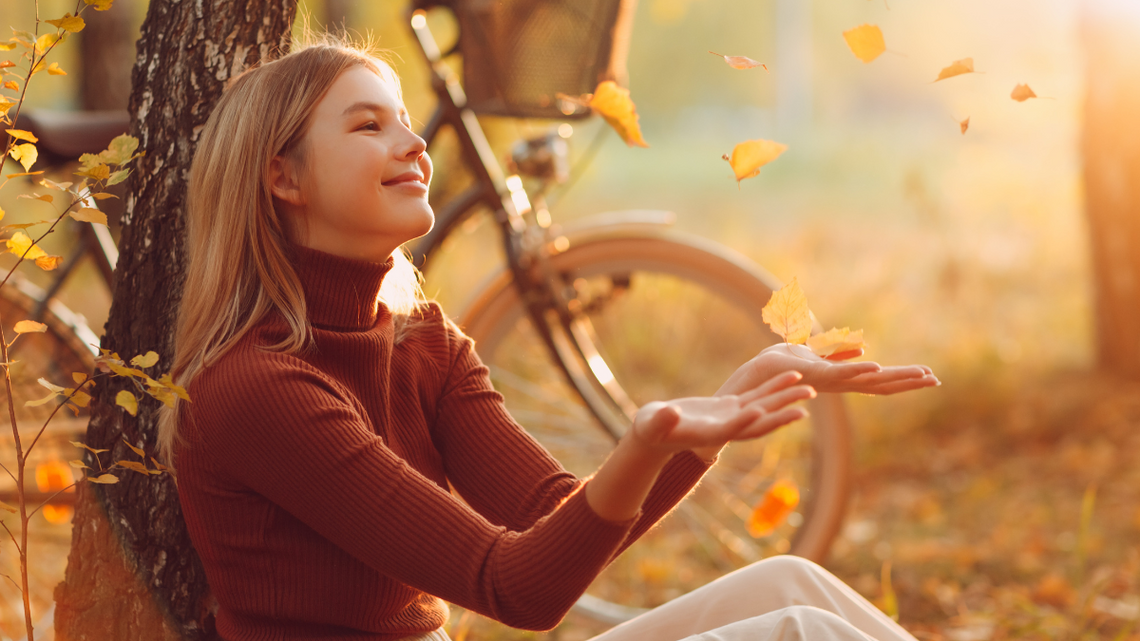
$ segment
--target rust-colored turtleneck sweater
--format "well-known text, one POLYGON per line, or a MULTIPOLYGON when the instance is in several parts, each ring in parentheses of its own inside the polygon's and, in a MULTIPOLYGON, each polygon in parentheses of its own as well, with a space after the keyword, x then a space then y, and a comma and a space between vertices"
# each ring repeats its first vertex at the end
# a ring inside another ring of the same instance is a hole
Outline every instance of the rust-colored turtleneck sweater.
POLYGON ((288 326, 274 312, 215 364, 202 371, 190 384, 191 400, 179 428, 190 442, 175 449, 178 491, 187 526, 219 606, 216 626, 225 641, 284 640, 390 640, 435 630, 446 622, 446 600, 521 629, 549 629, 556 625, 604 566, 684 497, 708 468, 690 451, 674 457, 661 474, 637 518, 622 523, 603 520, 587 505, 583 482, 568 473, 509 417, 470 341, 445 320, 437 305, 425 306, 424 317, 406 339, 394 346, 392 315, 375 300, 388 265, 355 261, 295 246, 297 272, 304 287, 315 342, 309 352, 289 355, 262 350, 285 337, 288 326), (463 500, 449 493, 448 482, 463 500))

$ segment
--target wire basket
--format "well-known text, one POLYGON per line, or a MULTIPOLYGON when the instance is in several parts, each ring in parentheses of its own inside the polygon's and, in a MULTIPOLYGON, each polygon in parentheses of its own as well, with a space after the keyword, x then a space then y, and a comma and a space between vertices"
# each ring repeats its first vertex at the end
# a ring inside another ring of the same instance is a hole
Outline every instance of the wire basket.
POLYGON ((477 113, 527 118, 573 119, 590 116, 589 108, 557 98, 558 94, 574 96, 593 92, 599 82, 610 79, 625 85, 627 53, 635 0, 453 0, 450 4, 458 19, 460 30, 459 48, 463 55, 465 86, 469 107, 477 113))

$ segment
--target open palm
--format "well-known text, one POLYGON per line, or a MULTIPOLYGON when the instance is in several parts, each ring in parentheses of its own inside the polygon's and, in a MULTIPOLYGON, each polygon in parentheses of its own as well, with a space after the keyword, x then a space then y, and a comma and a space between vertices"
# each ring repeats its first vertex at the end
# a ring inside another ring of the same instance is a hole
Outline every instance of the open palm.
POLYGON ((868 394, 886 395, 940 385, 929 367, 920 365, 900 366, 882 366, 874 362, 843 362, 847 359, 863 355, 860 350, 825 358, 816 355, 807 346, 782 343, 768 347, 738 369, 722 388, 720 393, 734 393, 739 390, 751 389, 758 383, 786 371, 795 371, 803 374, 803 382, 824 393, 854 392, 868 394))

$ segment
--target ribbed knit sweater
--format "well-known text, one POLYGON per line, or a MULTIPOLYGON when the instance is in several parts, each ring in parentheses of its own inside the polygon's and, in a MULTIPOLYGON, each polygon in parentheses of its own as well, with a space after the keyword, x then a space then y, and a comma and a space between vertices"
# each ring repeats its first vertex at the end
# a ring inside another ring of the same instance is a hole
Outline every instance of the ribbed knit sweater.
POLYGON ((690 491, 709 466, 689 451, 674 457, 661 474, 637 517, 621 523, 602 519, 587 505, 583 482, 566 471, 508 415, 469 339, 445 319, 438 305, 429 304, 408 336, 394 346, 392 314, 375 299, 390 266, 342 258, 296 246, 296 270, 303 284, 314 342, 302 355, 266 351, 289 332, 282 317, 271 313, 217 362, 200 372, 188 387, 192 400, 179 428, 189 442, 175 449, 179 496, 190 535, 218 604, 217 628, 225 641, 284 640, 390 640, 438 629, 447 619, 445 600, 519 628, 548 629, 556 625, 601 570, 690 491))

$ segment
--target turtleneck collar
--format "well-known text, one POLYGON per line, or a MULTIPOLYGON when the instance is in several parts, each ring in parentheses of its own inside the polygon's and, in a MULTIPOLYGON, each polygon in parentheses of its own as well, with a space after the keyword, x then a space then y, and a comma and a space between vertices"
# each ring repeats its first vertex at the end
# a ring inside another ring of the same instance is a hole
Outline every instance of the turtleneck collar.
POLYGON ((341 257, 295 244, 291 247, 295 260, 294 268, 304 289, 310 322, 316 327, 351 331, 361 331, 373 328, 381 314, 387 314, 386 309, 376 301, 383 279, 393 266, 393 259, 389 258, 385 263, 376 263, 341 257))

